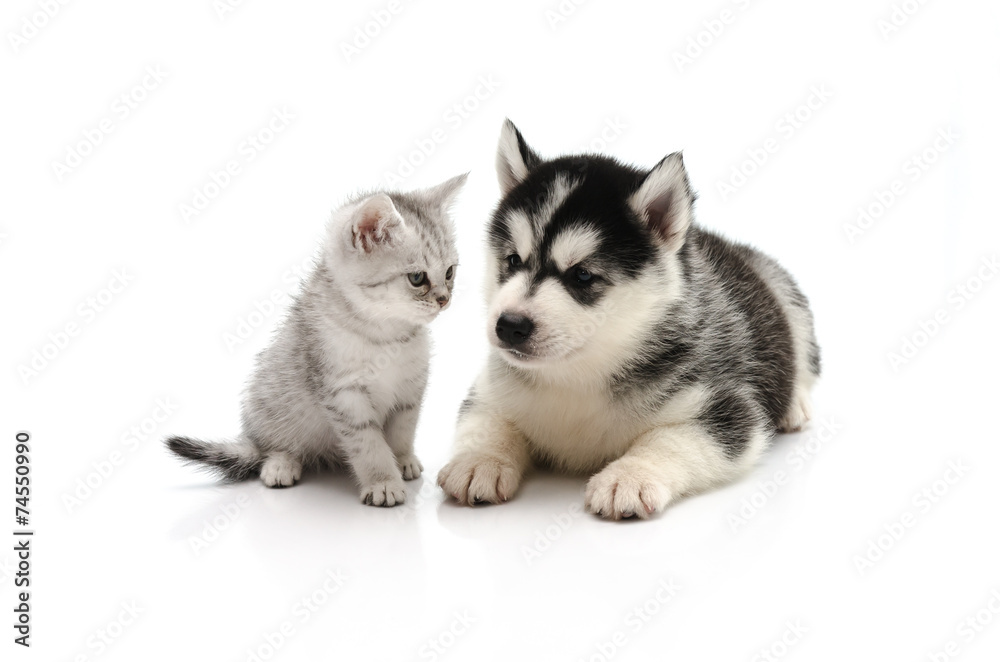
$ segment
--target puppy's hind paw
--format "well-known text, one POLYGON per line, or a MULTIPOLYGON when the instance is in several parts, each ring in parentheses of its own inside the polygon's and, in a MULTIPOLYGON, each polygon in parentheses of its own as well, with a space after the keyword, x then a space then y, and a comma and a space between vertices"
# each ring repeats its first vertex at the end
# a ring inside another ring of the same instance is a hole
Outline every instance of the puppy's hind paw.
POLYGON ((811 418, 812 414, 811 398, 807 390, 798 386, 795 391, 790 405, 787 412, 778 424, 778 431, 786 433, 800 431, 808 422, 811 418))

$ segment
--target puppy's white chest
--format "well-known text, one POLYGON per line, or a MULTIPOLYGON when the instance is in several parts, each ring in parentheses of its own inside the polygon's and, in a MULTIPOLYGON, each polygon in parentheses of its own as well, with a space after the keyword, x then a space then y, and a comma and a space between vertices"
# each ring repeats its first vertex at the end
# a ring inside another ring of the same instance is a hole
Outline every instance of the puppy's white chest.
POLYGON ((630 430, 624 427, 617 408, 605 394, 548 386, 512 391, 509 410, 516 424, 538 455, 568 469, 582 471, 595 469, 621 454, 630 442, 630 430))

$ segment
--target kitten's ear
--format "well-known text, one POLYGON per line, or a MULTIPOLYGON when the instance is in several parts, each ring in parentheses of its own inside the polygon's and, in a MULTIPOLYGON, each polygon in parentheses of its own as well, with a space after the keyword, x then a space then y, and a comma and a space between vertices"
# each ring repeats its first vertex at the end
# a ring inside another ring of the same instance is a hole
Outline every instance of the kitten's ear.
POLYGON ((541 162, 540 156, 528 146, 518 129, 510 120, 506 119, 502 127, 496 159, 496 168, 501 194, 505 195, 524 179, 530 170, 541 162))
POLYGON ((467 180, 469 172, 466 172, 431 188, 422 191, 423 195, 431 205, 435 205, 441 209, 445 210, 453 203, 456 196, 460 192, 467 180))
POLYGON ((682 246, 693 216, 692 210, 695 197, 691 189, 681 153, 676 152, 667 156, 649 172, 637 191, 629 198, 629 205, 647 224, 654 236, 668 252, 675 252, 682 246))
POLYGON ((391 200, 385 193, 379 193, 368 198, 355 210, 350 223, 350 241, 354 249, 364 253, 371 253, 380 247, 393 243, 395 236, 403 229, 403 221, 391 200))

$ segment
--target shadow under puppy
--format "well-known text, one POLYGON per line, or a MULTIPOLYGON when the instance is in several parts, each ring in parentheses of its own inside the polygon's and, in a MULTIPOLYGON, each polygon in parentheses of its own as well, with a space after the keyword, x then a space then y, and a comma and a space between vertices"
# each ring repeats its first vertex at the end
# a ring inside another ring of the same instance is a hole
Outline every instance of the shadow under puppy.
POLYGON ((374 506, 391 506, 405 502, 404 480, 418 479, 424 469, 414 453, 414 435, 428 376, 430 342, 427 326, 450 302, 458 261, 454 232, 447 210, 467 178, 463 174, 430 189, 405 193, 383 192, 357 197, 333 213, 321 255, 270 346, 261 352, 243 400, 241 435, 233 442, 211 443, 185 437, 170 437, 166 445, 180 457, 213 470, 229 481, 239 481, 258 475, 268 487, 293 486, 305 466, 347 465, 359 482, 361 501, 374 506))
POLYGON ((809 392, 821 369, 809 304, 789 274, 771 258, 750 247, 725 240, 692 222, 693 195, 680 153, 671 154, 650 170, 641 170, 597 154, 544 159, 531 149, 511 121, 503 125, 496 162, 502 196, 488 229, 488 361, 460 410, 454 457, 438 474, 439 485, 460 503, 503 502, 513 496, 532 461, 568 471, 591 473, 584 496, 588 510, 607 518, 648 517, 681 496, 732 480, 753 466, 775 432, 797 430, 810 418, 809 392))

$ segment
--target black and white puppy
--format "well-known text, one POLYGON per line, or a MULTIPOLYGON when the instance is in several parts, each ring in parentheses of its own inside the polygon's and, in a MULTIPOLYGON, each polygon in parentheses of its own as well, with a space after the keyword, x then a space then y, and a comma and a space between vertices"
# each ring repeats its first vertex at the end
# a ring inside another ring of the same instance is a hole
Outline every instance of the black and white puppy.
POLYGON ((649 517, 678 498, 737 478, 755 463, 776 431, 799 430, 810 417, 809 392, 821 369, 809 304, 789 274, 771 258, 750 247, 726 240, 692 223, 693 194, 680 153, 671 154, 647 172, 599 155, 566 156, 543 161, 509 120, 502 129, 496 162, 502 198, 492 217, 488 238, 488 335, 492 346, 488 362, 460 410, 455 455, 437 477, 444 490, 462 504, 508 501, 533 461, 567 471, 592 473, 585 492, 588 510, 608 518, 649 517))

